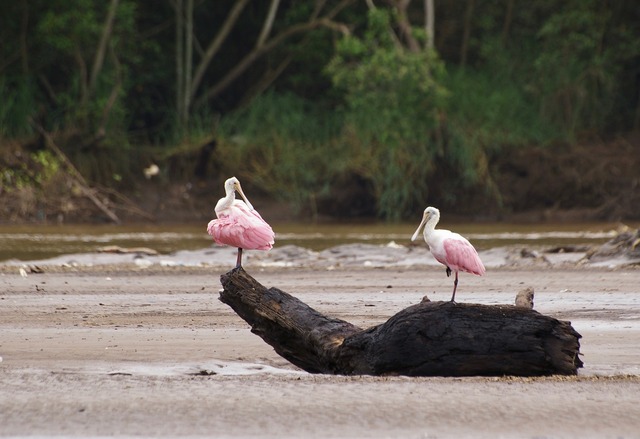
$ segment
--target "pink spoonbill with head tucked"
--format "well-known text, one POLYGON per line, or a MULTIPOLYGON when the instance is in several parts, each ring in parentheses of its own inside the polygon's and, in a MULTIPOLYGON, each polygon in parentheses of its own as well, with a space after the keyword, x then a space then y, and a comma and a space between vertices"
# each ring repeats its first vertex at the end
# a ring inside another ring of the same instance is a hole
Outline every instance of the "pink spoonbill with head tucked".
POLYGON ((225 181, 225 190, 226 196, 220 199, 215 206, 215 211, 217 218, 208 223, 207 232, 217 244, 233 246, 238 248, 236 268, 241 267, 242 253, 243 249, 258 250, 269 250, 273 247, 275 235, 270 225, 264 221, 260 214, 255 210, 245 195, 237 178, 231 177, 225 181), (236 190, 245 201, 236 200, 235 196, 236 190))
POLYGON ((480 259, 476 250, 468 240, 459 234, 443 229, 434 229, 440 218, 440 213, 438 209, 434 207, 427 207, 424 211, 422 221, 412 237, 412 241, 416 240, 420 231, 424 226, 424 238, 432 254, 438 262, 446 266, 446 274, 450 277, 452 270, 455 274, 454 286, 451 301, 454 302, 458 281, 458 272, 462 271, 481 276, 485 273, 485 267, 480 259))

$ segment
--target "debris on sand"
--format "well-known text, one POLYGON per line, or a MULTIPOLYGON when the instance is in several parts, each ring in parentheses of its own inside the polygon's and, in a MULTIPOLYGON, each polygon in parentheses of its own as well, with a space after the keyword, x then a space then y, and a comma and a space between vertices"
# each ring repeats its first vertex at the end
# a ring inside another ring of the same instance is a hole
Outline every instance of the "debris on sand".
POLYGON ((534 305, 534 290, 532 287, 528 287, 518 292, 515 299, 515 306, 524 308, 533 309, 534 305))
POLYGON ((127 248, 114 245, 97 248, 97 252, 102 253, 128 254, 142 254, 151 256, 155 256, 159 254, 156 250, 145 247, 141 247, 127 248))
POLYGON ((598 247, 595 247, 586 254, 585 258, 592 262, 598 262, 615 258, 623 258, 640 263, 640 229, 633 229, 625 226, 620 229, 615 237, 598 247))

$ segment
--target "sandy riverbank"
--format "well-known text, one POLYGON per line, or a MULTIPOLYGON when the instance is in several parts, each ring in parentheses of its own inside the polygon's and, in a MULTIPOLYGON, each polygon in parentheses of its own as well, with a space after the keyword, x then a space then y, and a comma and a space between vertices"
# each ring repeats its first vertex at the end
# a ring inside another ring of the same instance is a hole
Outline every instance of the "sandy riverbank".
MULTIPOLYGON (((231 309, 217 300, 222 266, 142 264, 126 260, 124 265, 44 266, 44 273, 21 276, 16 265, 3 265, 0 276, 0 429, 1 436, 102 436, 319 437, 408 437, 412 438, 467 437, 640 437, 640 269, 616 268, 536 264, 529 266, 494 264, 485 277, 462 275, 457 298, 460 302, 512 303, 517 291, 529 285, 535 289, 535 310, 570 322, 583 337, 580 344, 585 365, 578 377, 518 378, 437 378, 313 376, 299 371, 275 354, 231 309)), ((368 264, 309 264, 296 268, 286 264, 261 264, 261 258, 249 259, 245 269, 264 285, 280 287, 322 312, 365 327, 380 323, 427 294, 433 300, 448 300, 451 286, 441 267, 380 263, 371 253, 368 264)))

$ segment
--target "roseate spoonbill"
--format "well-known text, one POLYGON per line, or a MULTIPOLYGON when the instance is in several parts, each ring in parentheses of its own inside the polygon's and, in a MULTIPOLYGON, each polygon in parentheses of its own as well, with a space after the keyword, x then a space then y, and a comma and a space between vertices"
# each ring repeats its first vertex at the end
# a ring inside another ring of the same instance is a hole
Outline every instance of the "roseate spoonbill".
POLYGON ((237 178, 231 177, 224 182, 226 196, 220 199, 215 206, 215 211, 217 218, 208 223, 207 232, 217 244, 233 246, 238 248, 236 268, 241 267, 242 249, 261 250, 270 250, 274 243, 274 232, 270 226, 253 207, 245 195, 237 178), (245 201, 236 200, 235 196, 236 190, 245 201))
POLYGON ((446 266, 446 273, 449 278, 453 270, 455 274, 454 286, 451 301, 454 302, 458 281, 458 272, 463 271, 481 276, 485 273, 485 268, 479 257, 477 252, 468 240, 459 234, 443 229, 434 229, 440 218, 440 213, 438 209, 434 207, 427 207, 424 211, 422 221, 412 237, 412 241, 416 240, 420 231, 424 226, 424 238, 431 252, 437 261, 446 266))

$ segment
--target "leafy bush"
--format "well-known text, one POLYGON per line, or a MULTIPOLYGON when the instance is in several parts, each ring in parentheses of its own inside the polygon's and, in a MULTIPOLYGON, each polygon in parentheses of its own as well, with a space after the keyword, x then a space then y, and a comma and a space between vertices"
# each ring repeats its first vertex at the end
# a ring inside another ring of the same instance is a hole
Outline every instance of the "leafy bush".
POLYGON ((291 204, 294 210, 315 209, 313 204, 315 197, 327 189, 330 177, 346 153, 335 140, 339 125, 337 115, 317 107, 291 94, 281 94, 267 93, 254 101, 250 107, 231 114, 221 120, 219 131, 220 140, 218 150, 224 168, 236 173, 237 177, 260 186, 268 193, 291 204))
POLYGON ((368 28, 363 37, 347 36, 339 42, 335 56, 326 69, 336 87, 344 92, 344 125, 341 141, 350 154, 349 161, 358 173, 373 182, 377 197, 379 215, 388 219, 401 219, 423 204, 428 192, 428 180, 434 168, 437 156, 443 156, 446 145, 442 142, 440 117, 448 93, 442 84, 444 74, 444 66, 433 51, 412 52, 398 49, 391 38, 389 16, 384 10, 374 9, 369 11, 368 28))
POLYGON ((594 0, 572 0, 563 3, 540 28, 538 36, 542 42, 542 49, 535 60, 536 90, 541 97, 541 106, 544 116, 560 123, 568 140, 574 140, 580 132, 601 132, 609 126, 620 129, 620 115, 615 106, 624 101, 628 92, 623 86, 624 68, 637 72, 637 64, 640 53, 640 43, 635 32, 615 15, 624 14, 624 4, 620 2, 613 7, 605 3, 594 0))
POLYGON ((343 100, 335 110, 324 108, 322 103, 310 103, 290 94, 268 93, 254 101, 248 108, 225 116, 220 122, 221 152, 226 169, 236 169, 239 177, 249 179, 271 194, 290 202, 298 210, 308 207, 314 208, 314 199, 329 191, 332 182, 342 175, 356 175, 373 184, 379 217, 392 220, 405 219, 424 207, 436 167, 445 165, 455 173, 446 177, 458 186, 478 182, 491 183, 483 142, 478 141, 467 129, 462 118, 449 119, 447 115, 448 92, 444 85, 446 77, 444 66, 435 53, 430 51, 413 52, 398 50, 388 34, 389 17, 383 10, 372 10, 369 16, 369 26, 363 37, 349 36, 339 41, 336 55, 325 69, 336 89, 342 93, 343 100))
POLYGON ((526 82, 511 78, 505 71, 478 71, 472 68, 454 69, 445 82, 452 95, 447 107, 451 129, 467 142, 491 152, 495 152, 505 148, 544 144, 558 138, 561 134, 558 127, 546 118, 539 110, 539 99, 530 93, 526 82))
POLYGON ((0 185, 2 191, 11 192, 29 187, 43 188, 54 179, 60 169, 60 162, 50 151, 43 150, 27 154, 13 155, 9 154, 10 160, 0 160, 2 171, 0 175, 0 185))
POLYGON ((9 84, 6 79, 0 76, 0 116, 0 139, 5 138, 13 138, 23 136, 30 133, 29 118, 34 115, 34 109, 33 105, 35 92, 29 81, 25 80, 16 81, 18 84, 9 84))

